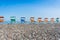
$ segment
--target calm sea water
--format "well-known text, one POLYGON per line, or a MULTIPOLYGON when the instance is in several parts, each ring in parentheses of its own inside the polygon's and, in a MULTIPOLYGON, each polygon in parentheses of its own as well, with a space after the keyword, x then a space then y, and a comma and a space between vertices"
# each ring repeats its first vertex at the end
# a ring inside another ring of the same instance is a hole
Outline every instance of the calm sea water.
MULTIPOLYGON (((18 21, 11 23, 11 21, 3 21, 5 22, 0 22, 0 24, 24 24, 22 23, 19 21, 18 21)), ((26 21, 25 24, 30 24, 30 21, 26 21)), ((38 22, 34 22, 34 24, 40 24, 38 22)), ((41 22, 41 24, 45 24, 45 22, 41 22)), ((47 22, 50 23, 52 22, 47 22)), ((56 23, 58 22, 53 22, 56 23)), ((60 23, 60 22, 59 21, 59 23, 60 23)))

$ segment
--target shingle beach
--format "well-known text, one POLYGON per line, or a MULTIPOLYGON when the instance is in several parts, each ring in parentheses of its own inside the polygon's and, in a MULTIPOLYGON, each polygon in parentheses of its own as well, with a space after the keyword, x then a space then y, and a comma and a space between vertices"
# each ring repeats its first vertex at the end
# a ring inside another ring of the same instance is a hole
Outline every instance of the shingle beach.
POLYGON ((60 40, 60 23, 54 23, 52 24, 0 24, 0 40, 60 40))

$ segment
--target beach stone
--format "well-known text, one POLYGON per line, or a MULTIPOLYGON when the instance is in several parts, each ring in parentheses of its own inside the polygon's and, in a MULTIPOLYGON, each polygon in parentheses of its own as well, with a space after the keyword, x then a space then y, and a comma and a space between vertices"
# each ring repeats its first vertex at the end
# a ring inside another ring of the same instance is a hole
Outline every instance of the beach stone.
POLYGON ((0 40, 60 40, 60 22, 59 24, 55 23, 49 24, 45 23, 47 24, 1 24, 0 27, 0 40))

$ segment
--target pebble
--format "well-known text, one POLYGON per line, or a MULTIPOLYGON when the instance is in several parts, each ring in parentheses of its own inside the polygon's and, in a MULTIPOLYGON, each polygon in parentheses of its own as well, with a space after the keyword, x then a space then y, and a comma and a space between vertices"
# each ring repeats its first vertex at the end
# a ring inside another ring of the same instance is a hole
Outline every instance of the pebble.
POLYGON ((22 25, 22 26, 19 25, 17 27, 15 26, 16 24, 15 25, 12 25, 12 27, 10 27, 10 25, 9 26, 8 25, 6 25, 7 27, 5 28, 5 26, 3 25, 4 27, 0 26, 2 29, 0 29, 0 40, 60 40, 60 27, 57 27, 58 25, 56 24, 57 26, 55 26, 55 28, 53 28, 54 26, 52 27, 50 26, 52 24, 48 25, 48 28, 47 29, 45 29, 46 26, 45 26, 45 24, 43 24, 44 26, 41 25, 42 27, 40 28, 40 25, 37 26, 34 26, 35 24, 32 24, 32 26, 30 27, 29 23, 28 26, 27 25, 22 25), (28 29, 25 29, 26 27, 29 27, 28 29), (23 29, 20 29, 22 27, 23 29), (39 27, 37 28, 37 27, 39 27), (13 28, 15 28, 13 29, 13 28), (14 26, 14 27, 13 26, 14 26), (18 28, 17 28, 18 27, 18 28), (51 28, 50 27, 51 27, 51 28), (9 29, 9 30, 8 29, 9 29), (48 30, 49 29, 49 30, 48 30), (26 32, 25 32, 26 31, 26 32))

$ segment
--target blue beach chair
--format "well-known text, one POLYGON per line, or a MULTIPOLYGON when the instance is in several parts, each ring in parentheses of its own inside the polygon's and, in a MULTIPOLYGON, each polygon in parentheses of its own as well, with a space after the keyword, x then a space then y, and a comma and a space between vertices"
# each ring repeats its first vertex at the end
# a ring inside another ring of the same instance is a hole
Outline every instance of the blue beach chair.
POLYGON ((25 17, 21 17, 21 23, 24 24, 25 22, 25 17))

